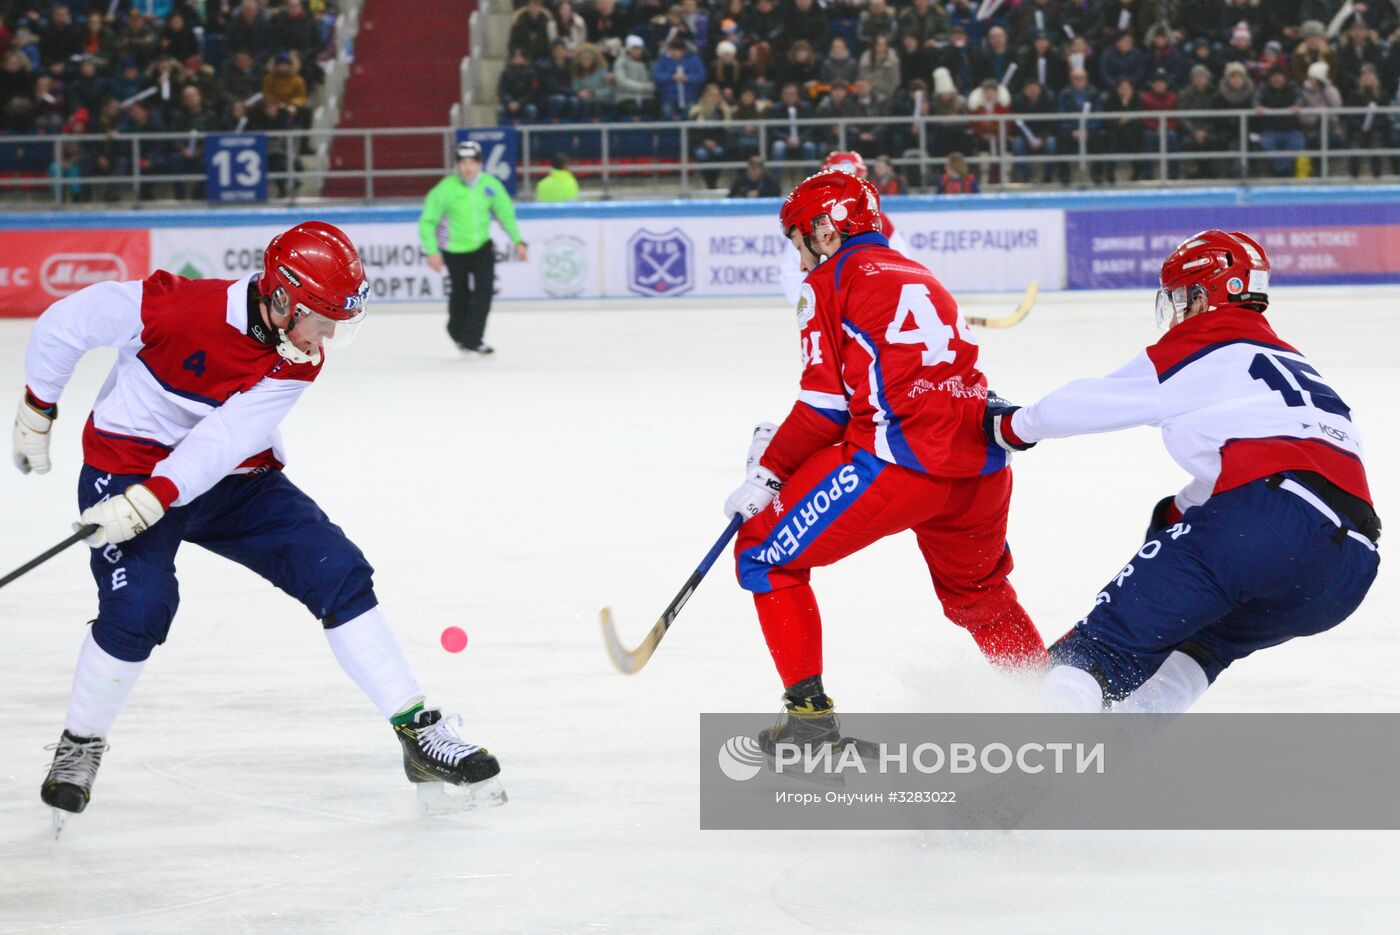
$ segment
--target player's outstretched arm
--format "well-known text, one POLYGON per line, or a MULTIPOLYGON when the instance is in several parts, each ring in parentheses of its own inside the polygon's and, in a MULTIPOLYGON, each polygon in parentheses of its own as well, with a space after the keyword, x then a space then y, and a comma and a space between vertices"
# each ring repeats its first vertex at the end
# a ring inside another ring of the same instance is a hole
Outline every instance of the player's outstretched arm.
POLYGON ((1037 402, 1018 409, 1007 417, 1006 423, 1014 436, 1024 444, 1032 444, 1045 439, 1109 432, 1142 425, 1159 425, 1162 419, 1160 389, 1155 369, 1144 352, 1118 370, 1106 376, 1076 380, 1048 394, 1037 402))

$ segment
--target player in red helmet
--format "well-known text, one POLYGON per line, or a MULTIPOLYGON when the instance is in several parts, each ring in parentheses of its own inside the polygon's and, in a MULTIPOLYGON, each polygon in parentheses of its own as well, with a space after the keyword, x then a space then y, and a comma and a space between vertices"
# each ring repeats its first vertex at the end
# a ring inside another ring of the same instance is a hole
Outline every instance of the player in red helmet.
POLYGON ((1042 665, 1045 647, 1006 578, 1013 565, 1005 537, 1011 477, 1004 451, 985 442, 981 429, 987 396, 986 380, 977 367, 977 346, 952 297, 927 270, 890 248, 882 232, 878 194, 869 181, 828 169, 799 184, 781 207, 780 224, 808 272, 797 307, 804 367, 797 402, 780 427, 765 423, 755 428, 745 482, 726 500, 725 512, 746 517, 735 549, 739 582, 754 595, 759 620, 785 691, 784 719, 760 741, 824 742, 840 738, 832 702, 824 692, 820 614, 809 581, 810 569, 833 563, 886 536, 913 529, 947 618, 968 630, 982 652, 998 666, 1042 665))
POLYGON ((1092 611, 1049 650, 1054 665, 1046 680, 1052 703, 1060 709, 1175 713, 1189 708, 1227 667, 1256 650, 1332 628, 1358 608, 1377 572, 1380 523, 1371 504, 1359 433, 1350 409, 1302 353, 1279 338, 1267 320, 1271 268, 1263 247, 1243 233, 1207 230, 1185 240, 1162 264, 1156 314, 1165 336, 1107 378, 1077 380, 1022 409, 998 401, 988 410, 987 435, 1002 448, 1022 451, 1042 439, 1159 425, 1170 456, 1191 476, 1182 491, 1156 504, 1145 543, 1096 597, 1092 611))
POLYGON ((89 539, 99 610, 81 649, 64 729, 40 794, 59 822, 86 808, 110 731, 153 649, 165 640, 179 602, 174 560, 181 543, 192 542, 249 568, 302 603, 322 625, 337 661, 394 726, 408 778, 425 791, 463 785, 467 792, 441 808, 502 802, 494 756, 461 740, 439 710, 425 707, 422 691, 376 598, 370 566, 361 552, 286 475, 278 426, 321 371, 324 347, 348 340, 365 315, 368 289, 358 252, 344 232, 329 224, 308 221, 276 236, 267 248, 263 272, 237 280, 189 280, 161 270, 142 281, 97 283, 55 303, 35 323, 26 358, 27 388, 19 406, 13 434, 15 463, 22 472, 46 473, 57 403, 81 356, 97 347, 116 347, 118 358, 83 428, 84 463, 79 478, 80 523, 95 528, 89 539))
MULTIPOLYGON (((802 282, 805 276, 798 253, 795 249, 785 249, 780 267, 780 281, 786 300, 791 304, 796 304, 802 282)), ((833 151, 827 156, 821 171, 832 170, 841 171, 861 179, 867 179, 868 169, 860 153, 855 151, 833 151)), ((902 235, 898 233, 892 220, 882 210, 880 214, 882 235, 888 240, 891 248, 903 254, 908 255, 908 246, 902 235)))
POLYGON ((263 274, 258 283, 259 292, 268 299, 270 320, 279 334, 278 353, 296 363, 318 363, 322 345, 341 347, 349 345, 365 316, 369 289, 357 250, 341 230, 323 222, 305 222, 273 238, 265 252, 263 274))

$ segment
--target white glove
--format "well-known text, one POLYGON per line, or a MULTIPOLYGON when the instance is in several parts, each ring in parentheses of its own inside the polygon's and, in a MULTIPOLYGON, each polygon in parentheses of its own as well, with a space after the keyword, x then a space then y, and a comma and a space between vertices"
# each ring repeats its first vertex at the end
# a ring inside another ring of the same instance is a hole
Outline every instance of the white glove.
POLYGON ((110 543, 120 543, 132 539, 162 518, 166 510, 152 491, 142 483, 130 486, 123 492, 84 510, 80 516, 80 522, 74 526, 75 531, 86 525, 98 525, 98 529, 84 540, 90 547, 98 548, 110 543))
POLYGON ((32 471, 41 475, 50 471, 51 464, 49 456, 50 432, 54 419, 30 406, 26 397, 20 401, 15 420, 13 434, 13 459, 16 467, 26 475, 32 471))
POLYGON ((757 465, 749 474, 745 482, 730 495, 725 502, 725 516, 741 515, 745 521, 756 516, 768 507, 782 487, 784 483, 766 468, 757 465))
POLYGON ((755 427, 746 463, 746 470, 750 471, 759 466, 759 462, 777 431, 778 426, 770 422, 763 422, 755 427))

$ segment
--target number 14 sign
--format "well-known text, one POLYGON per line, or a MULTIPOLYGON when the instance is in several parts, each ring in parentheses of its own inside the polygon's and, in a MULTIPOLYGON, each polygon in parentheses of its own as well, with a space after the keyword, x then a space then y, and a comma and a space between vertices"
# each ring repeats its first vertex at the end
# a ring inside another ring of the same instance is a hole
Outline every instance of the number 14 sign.
POLYGON ((267 137, 260 134, 217 134, 207 137, 205 149, 207 199, 212 202, 234 202, 241 203, 264 202, 267 198, 267 137))

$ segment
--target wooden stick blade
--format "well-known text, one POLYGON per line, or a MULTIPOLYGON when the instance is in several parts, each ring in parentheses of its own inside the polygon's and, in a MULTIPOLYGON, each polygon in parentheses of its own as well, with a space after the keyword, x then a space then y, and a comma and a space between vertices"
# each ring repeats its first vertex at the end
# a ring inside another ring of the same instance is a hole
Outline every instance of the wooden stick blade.
POLYGON ((1011 314, 998 318, 989 318, 974 316, 967 316, 966 320, 969 324, 980 327, 995 328, 1006 328, 1016 325, 1027 317, 1038 297, 1039 289, 1038 281, 1032 281, 1027 287, 1020 303, 1011 314))
POLYGON ((619 639, 610 608, 604 608, 599 614, 606 650, 615 667, 623 674, 634 674, 642 669, 651 658, 666 628, 663 620, 659 620, 648 633, 640 645, 634 650, 627 650, 619 639))

